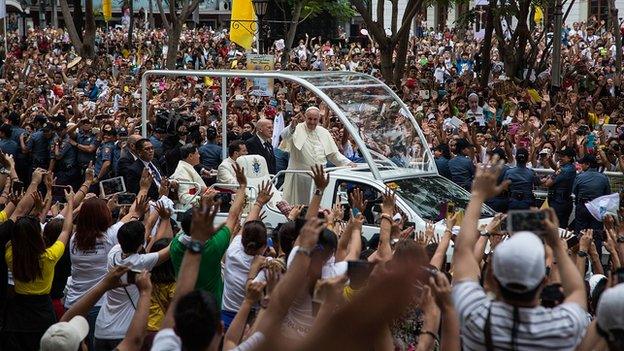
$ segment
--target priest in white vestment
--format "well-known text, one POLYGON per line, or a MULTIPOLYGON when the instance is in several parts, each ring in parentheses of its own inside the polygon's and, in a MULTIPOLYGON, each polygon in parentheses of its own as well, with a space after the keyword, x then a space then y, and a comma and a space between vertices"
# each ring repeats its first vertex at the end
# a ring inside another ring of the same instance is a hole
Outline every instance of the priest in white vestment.
POLYGON ((191 144, 186 144, 180 148, 181 159, 178 164, 174 172, 170 178, 171 179, 187 183, 192 182, 198 184, 199 188, 195 185, 187 184, 178 184, 178 194, 179 204, 176 208, 185 210, 191 207, 194 203, 200 199, 200 195, 207 189, 205 182, 194 167, 200 163, 200 156, 197 147, 191 144))
MULTIPOLYGON (((336 166, 352 166, 356 165, 339 152, 336 144, 328 130, 319 125, 320 111, 317 107, 309 107, 305 112, 303 124, 294 116, 292 123, 282 132, 282 138, 285 144, 285 151, 290 152, 288 170, 297 170, 310 171, 313 165, 324 165, 329 161, 336 166)), ((313 183, 311 176, 304 173, 286 173, 283 190, 284 198, 291 205, 307 205, 310 201, 310 190, 313 183)))

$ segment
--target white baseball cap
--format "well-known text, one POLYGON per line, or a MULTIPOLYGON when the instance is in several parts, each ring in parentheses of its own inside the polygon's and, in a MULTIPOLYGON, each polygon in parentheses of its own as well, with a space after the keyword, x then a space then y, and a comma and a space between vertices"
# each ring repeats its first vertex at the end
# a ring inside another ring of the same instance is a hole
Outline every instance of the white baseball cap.
POLYGON ((599 283, 603 280, 607 280, 607 276, 600 274, 595 274, 590 277, 590 278, 588 282, 589 284, 589 292, 591 299, 595 298, 595 290, 598 284, 599 283))
POLYGON ((76 351, 89 332, 89 325, 86 319, 81 316, 75 316, 68 322, 58 322, 49 327, 41 339, 40 344, 40 351, 76 351))
POLYGON ((606 290, 602 294, 599 300, 596 313, 596 318, 599 329, 607 333, 611 339, 612 336, 611 331, 616 330, 624 330, 624 284, 619 284, 606 290))
POLYGON ((514 234, 507 240, 498 245, 493 255, 492 269, 494 275, 500 284, 506 289, 516 293, 524 293, 535 289, 542 281, 546 273, 545 264, 545 256, 544 245, 538 236, 532 232, 522 231, 514 234))

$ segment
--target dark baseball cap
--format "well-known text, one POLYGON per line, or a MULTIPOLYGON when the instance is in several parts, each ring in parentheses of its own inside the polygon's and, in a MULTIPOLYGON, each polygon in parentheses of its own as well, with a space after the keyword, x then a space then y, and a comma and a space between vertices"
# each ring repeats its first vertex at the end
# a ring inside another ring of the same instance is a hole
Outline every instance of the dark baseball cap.
POLYGON ((462 138, 462 139, 457 140, 456 145, 456 153, 461 153, 464 149, 475 146, 473 145, 466 139, 462 138))
POLYGON ((573 158, 576 156, 576 153, 573 148, 567 147, 564 146, 563 148, 556 152, 559 154, 563 156, 565 156, 573 158))
POLYGON ((494 149, 489 153, 493 156, 494 155, 498 155, 500 159, 507 161, 507 155, 504 149, 503 149, 499 147, 494 149))
POLYGON ((587 164, 591 166, 595 165, 597 164, 597 160, 595 156, 590 154, 585 154, 579 161, 578 159, 578 163, 583 164, 587 164))

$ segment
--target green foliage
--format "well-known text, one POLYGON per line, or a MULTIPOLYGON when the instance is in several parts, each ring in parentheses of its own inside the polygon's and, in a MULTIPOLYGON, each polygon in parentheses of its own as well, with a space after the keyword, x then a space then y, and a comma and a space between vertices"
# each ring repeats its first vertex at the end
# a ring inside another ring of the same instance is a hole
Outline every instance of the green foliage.
POLYGON ((333 16, 339 21, 345 21, 356 15, 356 12, 351 5, 348 0, 287 0, 293 7, 297 2, 303 1, 304 5, 301 16, 302 18, 315 17, 325 12, 327 12, 333 16))

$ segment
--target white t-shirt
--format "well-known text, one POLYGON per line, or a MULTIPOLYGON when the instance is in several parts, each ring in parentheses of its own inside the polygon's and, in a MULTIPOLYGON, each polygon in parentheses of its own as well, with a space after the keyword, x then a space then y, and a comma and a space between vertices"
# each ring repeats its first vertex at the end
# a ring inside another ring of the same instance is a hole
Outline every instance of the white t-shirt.
MULTIPOLYGON (((135 285, 129 285, 124 287, 119 287, 108 291, 105 295, 105 301, 101 308, 96 321, 95 332, 95 337, 101 339, 123 339, 134 315, 139 298, 139 291, 135 285)), ((116 266, 122 265, 128 267, 133 271, 151 270, 158 262, 159 253, 138 254, 134 254, 122 259, 122 250, 119 244, 111 249, 108 255, 107 269, 110 271, 116 266)))
MULTIPOLYGON (((80 250, 75 247, 75 236, 72 236, 69 243, 69 248, 71 263, 71 275, 68 279, 66 287, 67 290, 64 307, 69 308, 90 289, 98 283, 107 274, 107 266, 108 254, 113 247, 118 244, 117 237, 118 229, 125 223, 119 222, 110 227, 102 236, 96 240, 95 248, 90 250, 80 250)), ((94 306, 101 306, 105 300, 103 296, 94 306)))
POLYGON ((223 278, 224 284, 222 302, 222 309, 226 311, 235 312, 239 310, 245 295, 246 284, 247 278, 254 256, 245 253, 242 243, 242 236, 237 234, 232 241, 225 254, 225 263, 223 271, 223 278))
MULTIPOLYGON (((495 350, 511 350, 511 331, 513 327, 513 307, 501 301, 494 301, 489 298, 481 286, 475 281, 462 281, 453 284, 452 296, 460 321, 460 334, 462 338, 463 350, 485 350, 485 324, 490 313, 491 339, 495 350)), ((546 308, 541 306, 519 308, 519 320, 517 324, 516 350, 574 350, 581 340, 590 321, 589 315, 577 303, 564 303, 554 308, 546 308)))
MULTIPOLYGON (((182 350, 182 340, 175 334, 174 330, 170 328, 159 330, 155 337, 152 344, 151 351, 178 351, 182 350)), ((260 332, 255 332, 237 347, 230 351, 250 351, 256 349, 258 345, 265 341, 265 336, 260 332)))
MULTIPOLYGON (((310 292, 306 290, 301 292, 295 299, 282 323, 282 334, 287 338, 297 340, 306 336, 313 324, 315 317, 313 313, 312 297, 310 296, 310 292)), ((321 279, 327 279, 346 274, 348 265, 346 261, 336 263, 334 255, 326 261, 322 268, 321 279)), ((295 246, 289 254, 287 262, 287 267, 289 267, 295 256, 299 246, 295 246)))

